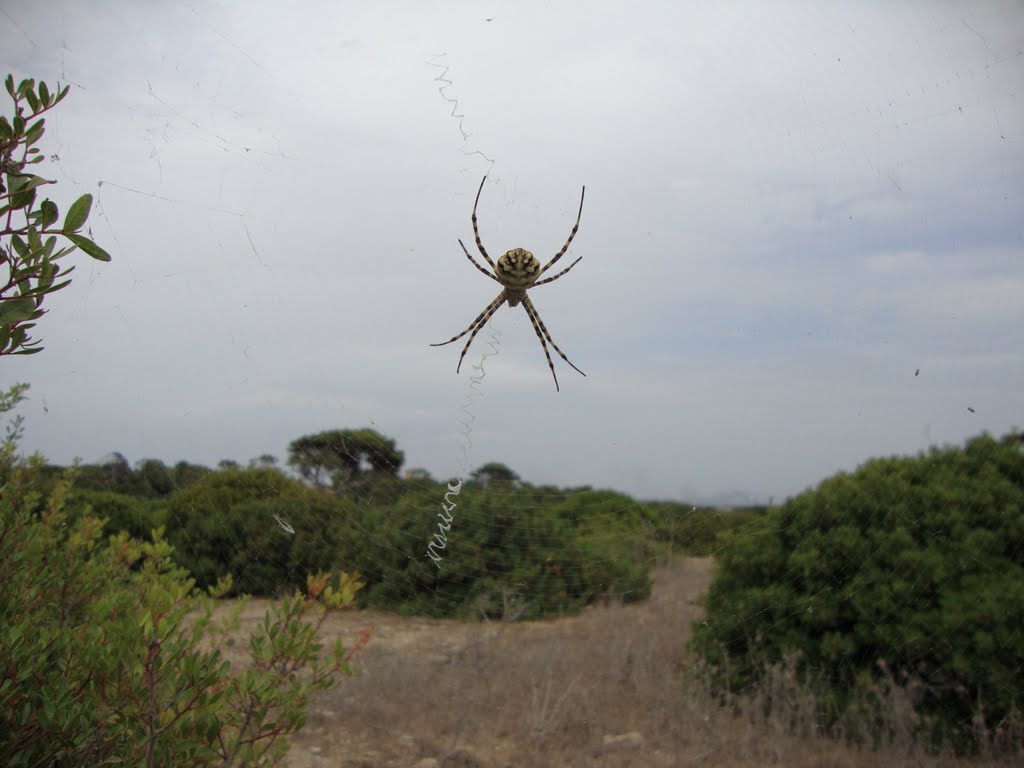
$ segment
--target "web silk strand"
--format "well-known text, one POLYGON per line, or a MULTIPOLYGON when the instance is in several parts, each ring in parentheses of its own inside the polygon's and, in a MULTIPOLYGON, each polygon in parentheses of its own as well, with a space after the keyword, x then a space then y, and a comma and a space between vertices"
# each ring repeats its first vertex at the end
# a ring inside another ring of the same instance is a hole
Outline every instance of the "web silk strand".
POLYGON ((473 412, 474 399, 483 397, 484 393, 481 386, 486 375, 485 364, 488 358, 495 356, 500 352, 500 332, 489 323, 487 345, 490 349, 483 352, 478 362, 471 367, 473 371, 467 381, 465 396, 461 407, 462 415, 459 421, 461 428, 458 439, 457 460, 457 477, 448 483, 442 506, 442 511, 437 514, 438 520, 436 530, 427 546, 426 556, 440 569, 442 559, 441 555, 447 544, 447 535, 452 526, 458 496, 469 471, 470 453, 472 446, 472 434, 476 418, 473 412))

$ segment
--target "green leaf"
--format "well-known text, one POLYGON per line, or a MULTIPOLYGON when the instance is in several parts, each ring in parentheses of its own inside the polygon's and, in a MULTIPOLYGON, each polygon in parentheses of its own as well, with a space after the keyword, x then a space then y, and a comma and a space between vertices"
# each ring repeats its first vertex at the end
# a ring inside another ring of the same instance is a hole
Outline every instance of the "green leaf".
POLYGON ((11 324, 20 322, 30 319, 35 310, 35 303, 32 299, 26 298, 7 299, 0 301, 0 324, 11 324))
POLYGON ((46 719, 46 723, 49 724, 53 723, 55 716, 54 706, 52 700, 48 698, 43 698, 43 714, 46 719))
POLYGON ((78 231, 85 223, 88 217, 91 207, 93 198, 91 194, 85 194, 76 200, 71 206, 66 216, 63 227, 64 233, 74 232, 78 231))
POLYGON ((49 106, 51 102, 50 94, 46 83, 41 81, 38 87, 40 99, 44 106, 49 106))
POLYGON ((10 180, 10 190, 12 194, 21 193, 52 182, 34 174, 21 174, 23 175, 13 176, 10 180))
POLYGON ((56 204, 52 200, 46 199, 41 204, 40 210, 41 214, 40 226, 45 229, 59 218, 59 210, 56 204))
POLYGON ((15 96, 14 84, 13 75, 9 74, 5 80, 5 86, 8 92, 13 99, 15 96))
POLYGON ((5 116, 0 116, 0 138, 7 140, 13 136, 13 130, 9 122, 5 116))
POLYGON ((26 135, 24 141, 26 146, 30 146, 38 141, 45 131, 45 118, 41 118, 36 122, 26 131, 26 135))
POLYGON ((27 191, 22 191, 11 195, 9 199, 11 206, 16 209, 31 207, 36 197, 36 192, 34 188, 31 188, 27 191))
POLYGON ((57 266, 49 261, 44 256, 38 268, 38 289, 45 291, 53 282, 57 273, 57 266))
MULTIPOLYGON (((39 110, 39 101, 34 91, 30 88, 24 90, 23 95, 35 115, 39 110)), ((26 82, 32 82, 31 80, 26 82)))
POLYGON ((38 252, 42 251, 43 247, 42 241, 40 237, 38 228, 35 226, 29 226, 27 233, 27 240, 29 247, 33 253, 33 256, 36 256, 38 252))
POLYGON ((66 233, 65 236, 87 254, 97 260, 107 262, 111 261, 111 257, 107 252, 87 238, 76 234, 66 233))

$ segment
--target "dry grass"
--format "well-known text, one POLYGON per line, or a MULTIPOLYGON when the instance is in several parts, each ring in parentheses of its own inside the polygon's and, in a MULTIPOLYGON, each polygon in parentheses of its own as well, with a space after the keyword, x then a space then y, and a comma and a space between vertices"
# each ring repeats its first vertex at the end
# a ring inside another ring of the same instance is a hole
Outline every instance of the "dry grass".
MULTIPOLYGON (((879 750, 862 750, 816 733, 816 703, 785 668, 776 669, 758 698, 739 700, 732 709, 721 708, 698 680, 683 681, 693 661, 684 649, 691 621, 700 615, 696 600, 710 582, 710 561, 689 558, 657 572, 653 597, 642 605, 596 607, 577 617, 542 622, 469 624, 452 621, 402 618, 371 612, 347 614, 328 629, 351 643, 359 629, 373 623, 377 628, 373 639, 354 661, 360 673, 318 699, 307 727, 295 739, 286 763, 293 768, 312 766, 376 767, 609 766, 842 766, 872 768, 892 766, 1012 765, 1021 760, 978 759, 969 763, 949 755, 927 755, 910 739, 905 699, 893 698, 890 737, 879 750), (766 716, 764 696, 777 703, 766 716)), ((257 602, 246 611, 250 617, 262 616, 263 607, 257 602)))

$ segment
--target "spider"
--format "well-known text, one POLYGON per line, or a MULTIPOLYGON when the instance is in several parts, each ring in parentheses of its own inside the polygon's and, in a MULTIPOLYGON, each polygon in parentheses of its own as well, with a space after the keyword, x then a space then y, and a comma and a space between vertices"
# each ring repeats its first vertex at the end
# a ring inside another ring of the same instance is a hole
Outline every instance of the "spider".
POLYGON ((472 222, 476 244, 482 256, 492 269, 493 274, 482 267, 473 257, 460 238, 459 243, 468 259, 483 274, 502 285, 502 291, 473 321, 465 330, 447 341, 429 346, 445 346, 471 333, 458 360, 457 373, 474 338, 495 312, 506 302, 513 308, 522 304, 540 341, 555 383, 556 391, 560 391, 557 377, 547 346, 548 342, 561 358, 582 375, 587 375, 571 362, 555 343, 527 294, 527 289, 552 282, 569 272, 583 257, 577 258, 570 266, 551 277, 537 280, 565 254, 578 230, 585 193, 584 185, 578 215, 569 237, 559 252, 542 268, 532 253, 520 248, 512 249, 499 258, 496 264, 491 260, 480 238, 477 222, 477 205, 487 177, 485 175, 478 190, 472 213, 472 222))

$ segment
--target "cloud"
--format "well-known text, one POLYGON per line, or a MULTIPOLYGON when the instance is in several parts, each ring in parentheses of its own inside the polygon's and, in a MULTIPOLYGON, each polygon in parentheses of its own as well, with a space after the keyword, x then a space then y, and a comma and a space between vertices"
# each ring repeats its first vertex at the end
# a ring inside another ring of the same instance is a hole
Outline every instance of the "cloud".
POLYGON ((589 375, 583 379, 556 361, 564 391, 556 396, 542 352, 522 310, 501 309, 502 352, 489 373, 474 450, 481 462, 500 456, 529 480, 616 487, 644 497, 711 496, 735 490, 779 498, 866 458, 1008 428, 1018 419, 1024 263, 1020 258, 1021 103, 1020 8, 995 6, 970 13, 946 4, 834 7, 803 4, 615 7, 580 13, 577 6, 521 7, 487 24, 460 6, 261 5, 67 4, 9 10, 18 28, 4 48, 20 74, 77 84, 47 128, 62 204, 87 190, 98 198, 90 226, 116 260, 103 266, 83 261, 41 325, 46 354, 5 363, 11 380, 28 380, 49 411, 30 414, 29 443, 57 461, 121 452, 208 462, 284 451, 288 440, 315 429, 375 425, 398 438, 412 465, 448 472, 464 379, 454 375, 459 346, 429 348, 464 327, 497 292, 466 260, 456 240, 471 243, 470 213, 480 177, 490 175, 478 212, 481 235, 494 256, 513 246, 552 256, 569 235, 581 185, 588 185, 582 225, 569 255, 585 257, 572 273, 534 294, 559 346, 589 375), (465 141, 427 61, 442 52, 468 137, 465 141), (988 405, 967 423, 960 405, 980 392, 988 405))

